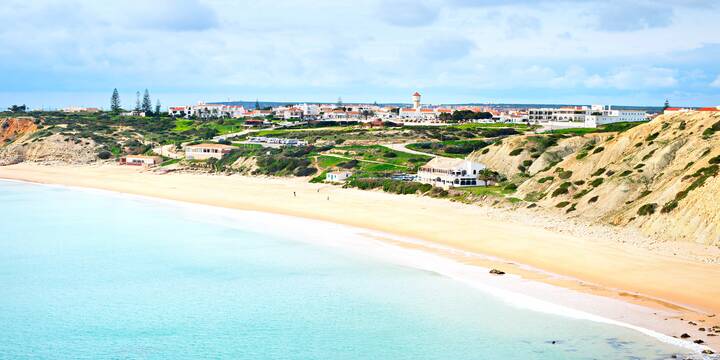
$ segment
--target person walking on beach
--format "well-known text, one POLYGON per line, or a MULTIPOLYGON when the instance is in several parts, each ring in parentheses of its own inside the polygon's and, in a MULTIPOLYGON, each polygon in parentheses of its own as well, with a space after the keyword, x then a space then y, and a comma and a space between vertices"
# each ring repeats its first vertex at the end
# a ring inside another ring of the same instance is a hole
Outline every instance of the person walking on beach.
POLYGON ((296 197, 296 193, 297 192, 293 191, 293 196, 296 197))

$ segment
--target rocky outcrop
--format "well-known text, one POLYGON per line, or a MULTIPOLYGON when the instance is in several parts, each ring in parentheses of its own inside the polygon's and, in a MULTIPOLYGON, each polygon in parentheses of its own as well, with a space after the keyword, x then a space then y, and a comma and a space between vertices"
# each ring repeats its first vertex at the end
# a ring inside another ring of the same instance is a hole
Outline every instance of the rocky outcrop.
POLYGON ((85 164, 97 161, 97 147, 93 140, 87 139, 72 139, 59 134, 55 134, 42 138, 32 138, 32 136, 14 142, 0 149, 0 166, 9 165, 27 161, 34 162, 75 164, 85 164))
POLYGON ((38 128, 35 123, 35 119, 31 117, 18 117, 14 118, 0 118, 0 148, 14 142, 28 134, 35 132, 38 128))

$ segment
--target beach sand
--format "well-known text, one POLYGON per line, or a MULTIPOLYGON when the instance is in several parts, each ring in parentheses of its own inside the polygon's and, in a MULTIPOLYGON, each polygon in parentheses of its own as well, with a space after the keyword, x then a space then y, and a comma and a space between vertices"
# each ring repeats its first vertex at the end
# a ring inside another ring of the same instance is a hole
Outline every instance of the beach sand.
MULTIPOLYGON (((602 315, 673 336, 686 332, 692 336, 690 340, 701 339, 714 349, 720 348, 720 336, 710 338, 707 331, 698 331, 699 327, 710 328, 720 324, 720 289, 720 265, 698 261, 612 240, 549 230, 534 223, 510 216, 499 222, 494 209, 417 196, 401 196, 377 192, 346 189, 331 185, 306 183, 306 179, 296 179, 177 173, 163 175, 137 168, 112 165, 74 166, 51 166, 24 163, 0 168, 0 178, 92 188, 237 209, 262 211, 328 221, 426 241, 417 243, 401 243, 390 238, 383 240, 400 245, 437 253, 465 262, 489 268, 496 268, 525 278, 641 305, 652 310, 638 314, 627 313, 622 310, 604 309, 602 315), (467 256, 468 252, 485 256, 467 256)), ((592 310, 592 304, 576 304, 584 310, 592 310)))

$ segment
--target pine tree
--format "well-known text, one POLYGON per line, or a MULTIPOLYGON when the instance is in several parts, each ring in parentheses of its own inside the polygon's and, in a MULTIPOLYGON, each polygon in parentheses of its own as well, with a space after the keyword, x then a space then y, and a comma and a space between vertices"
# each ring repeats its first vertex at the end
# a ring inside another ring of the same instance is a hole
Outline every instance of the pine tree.
POLYGON ((159 117, 160 116, 161 108, 161 104, 159 100, 159 99, 156 101, 155 110, 154 114, 159 117))
POLYGON ((117 114, 120 112, 121 108, 119 93, 116 87, 113 91, 111 98, 111 109, 112 113, 117 114))
POLYGON ((144 111, 148 115, 152 113, 152 104, 148 89, 145 89, 142 102, 142 111, 144 111))
POLYGON ((136 105, 134 110, 138 112, 141 111, 140 93, 138 90, 136 93, 136 105))

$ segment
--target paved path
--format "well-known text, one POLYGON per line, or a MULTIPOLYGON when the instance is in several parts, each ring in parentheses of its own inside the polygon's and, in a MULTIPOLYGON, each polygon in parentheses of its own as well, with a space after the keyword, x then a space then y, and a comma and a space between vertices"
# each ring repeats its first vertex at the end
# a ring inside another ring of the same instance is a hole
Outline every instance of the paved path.
POLYGON ((381 146, 384 146, 396 151, 403 152, 416 155, 423 155, 433 157, 438 157, 440 156, 430 153, 422 152, 414 150, 407 148, 407 144, 408 145, 412 143, 403 143, 399 144, 381 144, 381 146))

